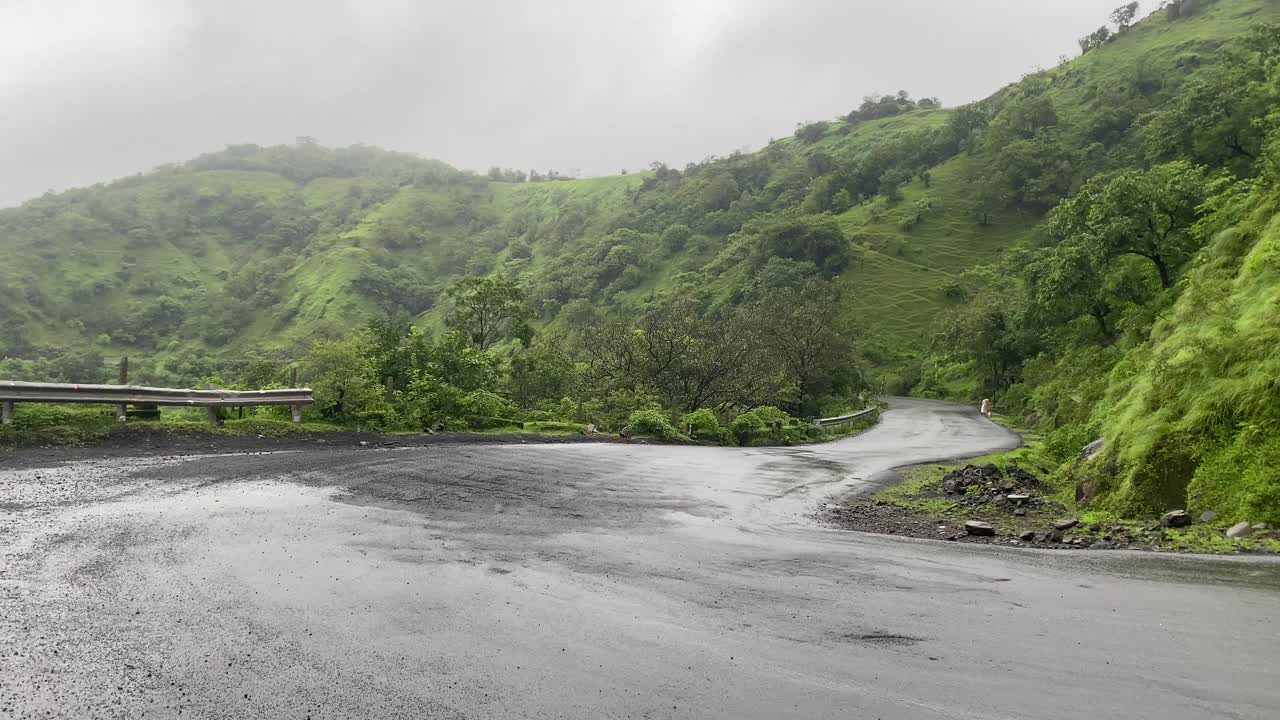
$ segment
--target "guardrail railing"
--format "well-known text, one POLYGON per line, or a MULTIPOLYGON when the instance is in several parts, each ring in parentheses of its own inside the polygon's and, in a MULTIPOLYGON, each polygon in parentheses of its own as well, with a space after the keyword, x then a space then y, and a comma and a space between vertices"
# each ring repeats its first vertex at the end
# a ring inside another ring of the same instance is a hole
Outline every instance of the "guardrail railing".
POLYGON ((819 427, 834 426, 846 424, 866 416, 878 409, 872 407, 847 415, 825 418, 815 419, 815 425, 819 427))
POLYGON ((310 388, 299 388, 250 391, 237 391, 218 389, 195 390, 122 385, 44 383, 0 381, 0 419, 5 424, 11 424, 17 403, 95 403, 115 405, 117 420, 126 420, 126 405, 208 407, 211 422, 218 422, 218 408, 229 407, 287 405, 291 407, 293 422, 301 422, 301 406, 315 402, 310 388))

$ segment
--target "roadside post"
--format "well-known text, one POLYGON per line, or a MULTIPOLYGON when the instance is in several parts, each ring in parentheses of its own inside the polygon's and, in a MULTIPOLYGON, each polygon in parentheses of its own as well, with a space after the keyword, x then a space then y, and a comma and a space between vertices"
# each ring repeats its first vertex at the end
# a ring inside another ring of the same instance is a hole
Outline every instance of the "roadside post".
MULTIPOLYGON (((119 368, 118 384, 122 386, 128 385, 128 370, 129 362, 127 356, 123 356, 120 361, 119 368)), ((125 422, 127 418, 127 406, 122 403, 115 405, 115 413, 117 421, 121 422, 125 422)))
MULTIPOLYGON (((297 423, 301 423, 302 419, 302 404, 292 404, 290 407, 291 410, 292 422, 297 423)), ((297 387, 298 375, 297 367, 295 366, 290 368, 290 387, 297 387)))

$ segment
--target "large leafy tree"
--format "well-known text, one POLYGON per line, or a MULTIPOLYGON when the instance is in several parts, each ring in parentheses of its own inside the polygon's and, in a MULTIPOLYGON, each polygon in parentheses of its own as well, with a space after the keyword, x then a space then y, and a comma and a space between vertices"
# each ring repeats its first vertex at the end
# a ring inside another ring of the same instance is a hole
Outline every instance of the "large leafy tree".
POLYGON ((1176 271, 1198 247, 1199 242, 1192 230, 1205 197, 1207 180, 1205 169, 1183 160, 1158 166, 1146 171, 1129 171, 1110 178, 1094 177, 1081 190, 1054 209, 1049 218, 1049 230, 1065 242, 1080 245, 1095 262, 1131 254, 1149 260, 1155 268, 1162 288, 1171 288, 1176 271))
POLYGON ((453 304, 445 319, 447 325, 458 330, 475 345, 481 349, 486 349, 503 338, 522 333, 528 320, 533 317, 524 290, 517 281, 498 276, 486 277, 468 276, 457 281, 446 290, 446 295, 453 304))
POLYGON ((850 391, 860 390, 860 378, 853 350, 855 330, 847 323, 833 322, 832 311, 841 305, 842 295, 835 284, 812 278, 806 281, 773 292, 756 303, 753 309, 765 350, 774 356, 779 364, 794 399, 789 409, 799 416, 815 416, 820 413, 822 397, 841 387, 850 391))

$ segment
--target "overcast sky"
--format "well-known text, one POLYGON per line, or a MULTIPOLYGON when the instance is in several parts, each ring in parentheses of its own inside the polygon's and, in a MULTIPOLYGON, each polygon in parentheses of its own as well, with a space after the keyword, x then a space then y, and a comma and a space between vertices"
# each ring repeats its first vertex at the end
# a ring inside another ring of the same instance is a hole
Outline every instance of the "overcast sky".
POLYGON ((492 165, 610 174, 661 160, 676 164, 763 144, 792 131, 798 121, 830 118, 854 108, 865 94, 903 89, 954 105, 980 98, 1037 66, 1051 66, 1063 54, 1076 54, 1075 38, 1100 25, 1119 0, 615 0, 440 0, 0 0, 0 207, 44 192, 111 179, 238 143, 274 144, 307 134, 330 146, 362 142, 436 158, 481 171, 492 165))

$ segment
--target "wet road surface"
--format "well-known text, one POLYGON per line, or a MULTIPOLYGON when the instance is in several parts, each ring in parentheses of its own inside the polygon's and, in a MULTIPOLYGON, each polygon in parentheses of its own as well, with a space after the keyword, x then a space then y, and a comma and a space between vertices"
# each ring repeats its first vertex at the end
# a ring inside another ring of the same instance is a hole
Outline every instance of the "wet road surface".
POLYGON ((894 466, 1007 448, 1017 439, 965 407, 897 399, 879 426, 858 437, 807 448, 747 450, 614 444, 437 446, 399 449, 321 449, 271 454, 99 460, 0 470, 0 717, 241 718, 1274 718, 1280 705, 1280 565, 1256 560, 1025 550, 873 536, 817 527, 808 516, 821 502, 894 466))

